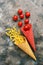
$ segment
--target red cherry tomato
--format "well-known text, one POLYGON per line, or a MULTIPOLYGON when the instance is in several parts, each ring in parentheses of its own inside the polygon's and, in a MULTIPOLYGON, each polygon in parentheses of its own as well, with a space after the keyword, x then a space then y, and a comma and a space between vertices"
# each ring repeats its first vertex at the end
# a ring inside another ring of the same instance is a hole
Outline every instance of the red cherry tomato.
POLYGON ((24 30, 26 31, 30 29, 31 25, 29 24, 28 24, 24 26, 24 30))
POLYGON ((27 25, 30 30, 31 25, 32 24, 27 24, 27 25))
POLYGON ((18 26, 21 27, 22 26, 22 22, 20 22, 22 21, 18 22, 18 26))
POLYGON ((26 31, 28 30, 28 26, 26 24, 24 27, 25 32, 26 31))
POLYGON ((27 19, 30 15, 30 12, 26 12, 25 15, 27 19))
POLYGON ((21 14, 20 17, 22 20, 24 18, 24 14, 21 14))
POLYGON ((18 20, 18 16, 16 15, 14 15, 13 18, 14 21, 17 21, 18 20))
POLYGON ((23 11, 21 10, 23 9, 19 9, 18 12, 19 15, 21 15, 23 11))
POLYGON ((23 21, 25 22, 23 23, 28 24, 29 22, 29 20, 27 19, 23 21))

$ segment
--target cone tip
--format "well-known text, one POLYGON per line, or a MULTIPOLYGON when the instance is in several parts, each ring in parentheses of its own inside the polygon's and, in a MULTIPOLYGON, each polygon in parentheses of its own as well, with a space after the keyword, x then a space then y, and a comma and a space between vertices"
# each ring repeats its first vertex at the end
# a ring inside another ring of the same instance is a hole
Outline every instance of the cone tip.
POLYGON ((35 62, 37 60, 35 56, 35 62))

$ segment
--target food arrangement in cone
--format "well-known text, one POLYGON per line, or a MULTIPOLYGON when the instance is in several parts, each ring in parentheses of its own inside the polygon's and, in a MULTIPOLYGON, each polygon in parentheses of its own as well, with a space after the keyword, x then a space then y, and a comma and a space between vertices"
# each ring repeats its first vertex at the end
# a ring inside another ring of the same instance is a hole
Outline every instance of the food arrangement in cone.
POLYGON ((32 57, 31 58, 33 58, 34 60, 36 60, 36 58, 32 50, 31 47, 33 48, 34 51, 36 51, 35 42, 34 42, 34 35, 33 35, 32 25, 29 22, 28 18, 30 17, 30 12, 27 12, 25 13, 25 16, 24 16, 23 11, 20 9, 18 11, 19 18, 18 17, 17 15, 14 15, 12 19, 13 19, 13 21, 15 21, 15 24, 17 20, 20 18, 20 19, 24 19, 24 17, 26 17, 26 19, 24 20, 24 25, 23 25, 23 22, 21 20, 18 23, 19 30, 17 30, 14 26, 13 28, 8 28, 6 29, 6 35, 9 36, 10 38, 13 41, 13 43, 21 49, 22 49, 25 53, 32 57), (21 35, 21 32, 24 34, 24 36, 23 35, 21 35), (29 44, 31 44, 29 45, 29 44), (32 46, 30 47, 30 46, 32 46), (23 25, 23 26, 22 26, 23 25))
POLYGON ((27 25, 22 27, 21 30, 27 39, 30 44, 34 50, 35 51, 36 51, 35 42, 34 41, 34 37, 33 33, 32 26, 31 24, 27 24, 27 25), (25 27, 28 27, 27 31, 26 29, 25 31, 25 27))
POLYGON ((11 29, 10 28, 6 29, 6 32, 7 30, 6 35, 8 35, 15 45, 16 45, 26 53, 30 56, 35 60, 36 60, 36 58, 33 52, 32 51, 32 50, 29 45, 25 37, 21 35, 19 31, 17 32, 16 28, 11 29))

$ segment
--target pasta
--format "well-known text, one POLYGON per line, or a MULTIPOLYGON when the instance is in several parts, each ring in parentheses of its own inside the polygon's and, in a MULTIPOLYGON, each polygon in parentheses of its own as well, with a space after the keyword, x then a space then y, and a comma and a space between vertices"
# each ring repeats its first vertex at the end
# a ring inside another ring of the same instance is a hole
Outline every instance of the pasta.
POLYGON ((13 42, 19 43, 23 43, 24 41, 24 36, 23 36, 20 34, 20 30, 17 31, 16 28, 8 28, 7 27, 6 32, 7 30, 6 35, 8 35, 13 42))

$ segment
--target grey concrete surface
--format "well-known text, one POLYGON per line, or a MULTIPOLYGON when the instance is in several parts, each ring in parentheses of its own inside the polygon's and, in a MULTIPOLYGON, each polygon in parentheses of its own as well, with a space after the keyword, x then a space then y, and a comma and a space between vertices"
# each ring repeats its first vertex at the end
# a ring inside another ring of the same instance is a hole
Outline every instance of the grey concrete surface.
POLYGON ((0 0, 0 65, 43 65, 43 0, 0 0), (24 14, 26 12, 24 11, 29 11, 31 14, 31 16, 29 20, 30 20, 30 22, 33 26, 34 35, 36 44, 37 51, 35 52, 37 59, 37 61, 35 61, 32 59, 17 47, 14 45, 13 44, 11 40, 5 35, 5 30, 8 26, 9 27, 17 26, 17 23, 14 23, 12 20, 12 16, 15 14, 17 14, 17 11, 19 8, 23 10, 24 14))

